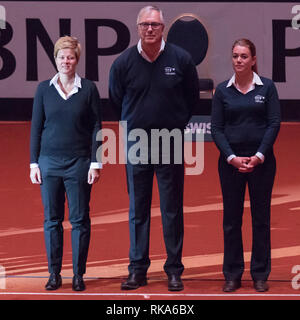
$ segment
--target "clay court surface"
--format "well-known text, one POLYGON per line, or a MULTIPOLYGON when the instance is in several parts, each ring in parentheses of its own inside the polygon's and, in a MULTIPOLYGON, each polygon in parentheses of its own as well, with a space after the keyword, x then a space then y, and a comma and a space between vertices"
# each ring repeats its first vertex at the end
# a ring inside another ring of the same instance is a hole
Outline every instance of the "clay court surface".
MULTIPOLYGON (((222 215, 222 201, 217 170, 218 151, 212 142, 205 143, 204 152, 204 170, 201 175, 186 176, 184 205, 185 231, 183 258, 185 269, 183 276, 185 288, 182 292, 172 293, 167 290, 167 278, 163 271, 163 264, 166 258, 162 232, 157 186, 155 182, 153 196, 150 249, 151 265, 148 274, 148 286, 127 292, 120 290, 120 283, 127 275, 129 239, 128 224, 128 200, 124 165, 106 165, 102 171, 100 182, 94 186, 92 191, 91 210, 92 234, 86 274, 86 291, 78 293, 73 292, 71 286, 72 278, 71 231, 66 210, 64 240, 63 287, 54 292, 45 291, 44 286, 48 278, 48 273, 43 234, 43 211, 39 187, 31 184, 29 177, 29 144, 30 122, 11 123, 3 122, 0 125, 1 148, 0 165, 1 170, 0 191, 1 214, 0 219, 0 265, 5 268, 0 278, 0 300, 148 300, 214 300, 247 299, 272 300, 277 299, 300 300, 300 220, 300 159, 299 155, 300 123, 283 123, 275 147, 275 153, 277 157, 277 174, 273 193, 271 222, 272 232, 272 271, 269 279, 270 291, 261 294, 254 291, 249 271, 249 265, 251 250, 251 220, 248 197, 246 197, 243 227, 243 233, 246 267, 242 282, 242 288, 230 295, 222 292, 223 280, 222 268, 223 252, 222 215)), ((118 130, 118 124, 104 123, 105 126, 118 130)))

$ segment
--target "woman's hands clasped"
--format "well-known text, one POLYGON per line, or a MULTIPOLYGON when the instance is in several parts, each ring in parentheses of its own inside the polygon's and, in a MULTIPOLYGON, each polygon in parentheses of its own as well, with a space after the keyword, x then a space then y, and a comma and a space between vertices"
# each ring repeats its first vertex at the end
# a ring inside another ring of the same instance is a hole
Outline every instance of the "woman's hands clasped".
POLYGON ((252 172, 256 166, 263 162, 255 155, 254 156, 248 157, 234 157, 230 162, 230 164, 237 168, 239 172, 244 173, 252 172))

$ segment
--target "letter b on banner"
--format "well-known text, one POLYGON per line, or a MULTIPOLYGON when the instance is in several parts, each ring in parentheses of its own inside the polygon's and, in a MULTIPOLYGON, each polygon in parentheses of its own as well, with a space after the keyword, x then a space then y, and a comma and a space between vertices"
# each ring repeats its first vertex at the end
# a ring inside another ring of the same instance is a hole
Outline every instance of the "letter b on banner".
POLYGON ((0 267, 0 289, 6 289, 6 280, 5 273, 5 269, 1 264, 0 267))
POLYGON ((0 29, 0 59, 2 59, 2 69, 0 69, 0 80, 2 80, 8 78, 15 71, 16 65, 16 60, 12 52, 5 48, 5 45, 9 43, 13 36, 13 30, 10 24, 6 21, 5 24, 5 29, 0 29))

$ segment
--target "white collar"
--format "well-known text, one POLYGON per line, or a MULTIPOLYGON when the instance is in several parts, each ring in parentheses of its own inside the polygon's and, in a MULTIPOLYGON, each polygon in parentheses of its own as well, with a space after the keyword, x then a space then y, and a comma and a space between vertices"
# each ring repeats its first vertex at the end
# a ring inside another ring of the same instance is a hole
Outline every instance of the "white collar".
MULTIPOLYGON (((253 71, 253 75, 252 86, 257 85, 263 85, 263 82, 262 82, 260 77, 254 72, 253 71)), ((233 85, 235 86, 235 73, 230 80, 228 82, 226 87, 229 87, 233 85)))
MULTIPOLYGON (((142 48, 141 39, 138 41, 137 48, 137 49, 139 53, 140 54, 148 61, 152 62, 147 56, 145 52, 144 52, 142 48)), ((159 52, 159 54, 164 50, 165 46, 165 42, 163 38, 162 39, 161 44, 159 52)))
MULTIPOLYGON (((74 85, 74 86, 79 88, 83 87, 81 85, 81 77, 76 73, 75 72, 74 85)), ((58 85, 58 83, 59 73, 57 73, 50 81, 49 86, 54 85, 58 85)))
POLYGON ((50 86, 53 84, 56 89, 61 97, 65 100, 69 99, 72 95, 76 94, 82 86, 81 85, 81 80, 80 76, 76 73, 75 74, 74 82, 74 86, 71 92, 67 95, 62 91, 58 83, 59 73, 57 73, 50 81, 49 86, 50 86))

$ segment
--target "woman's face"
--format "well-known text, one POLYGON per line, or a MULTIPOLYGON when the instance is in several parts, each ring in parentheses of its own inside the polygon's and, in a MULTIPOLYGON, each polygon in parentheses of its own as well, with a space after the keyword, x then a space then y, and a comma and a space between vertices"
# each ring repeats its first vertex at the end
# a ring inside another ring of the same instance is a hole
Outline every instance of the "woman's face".
POLYGON ((75 72, 77 64, 78 63, 74 49, 67 48, 65 49, 61 49, 58 51, 56 59, 55 58, 57 68, 59 73, 67 75, 73 75, 75 72))
POLYGON ((256 57, 251 55, 250 49, 246 46, 243 46, 237 45, 233 48, 232 55, 232 63, 235 73, 248 73, 252 72, 252 66, 255 65, 256 61, 256 57))

